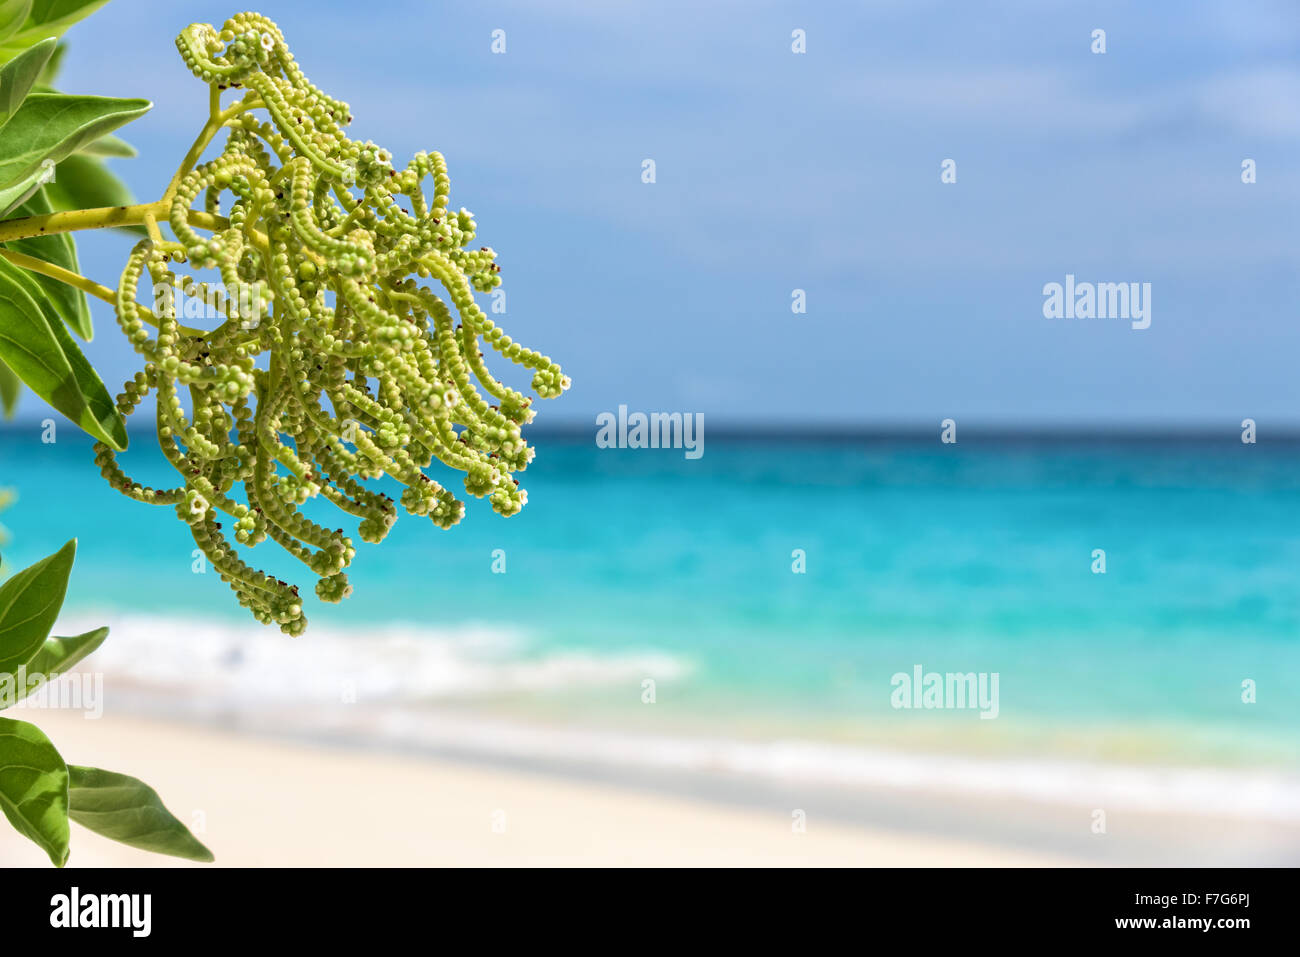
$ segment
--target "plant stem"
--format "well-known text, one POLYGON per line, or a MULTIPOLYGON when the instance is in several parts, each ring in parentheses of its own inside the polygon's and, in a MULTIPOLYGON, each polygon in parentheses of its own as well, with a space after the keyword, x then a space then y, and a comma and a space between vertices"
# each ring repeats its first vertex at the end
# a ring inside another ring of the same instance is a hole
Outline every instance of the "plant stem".
POLYGON ((81 275, 49 262, 9 249, 0 249, 0 256, 16 265, 33 272, 39 273, 67 284, 109 303, 116 304, 117 297, 114 291, 81 275))
POLYGON ((169 205, 177 190, 182 179, 192 170, 207 147, 228 120, 261 104, 260 98, 251 91, 240 101, 223 112, 220 108, 220 90, 215 86, 210 90, 209 118, 199 133, 167 187, 160 202, 169 205))
MULTIPOLYGON (((115 291, 83 276, 46 261, 9 249, 0 248, 0 256, 18 266, 63 282, 106 302, 116 305, 117 295, 115 291)), ((178 326, 178 330, 185 335, 201 338, 210 334, 209 332, 184 326, 178 326)), ((146 308, 137 304, 142 319, 156 328, 159 324, 152 313, 146 308)))
MULTIPOLYGON (((219 93, 214 86, 210 103, 210 116, 173 177, 161 199, 153 203, 69 211, 12 219, 0 223, 0 243, 21 239, 74 231, 132 225, 147 225, 150 219, 166 218, 179 183, 194 167, 205 149, 227 121, 247 111, 261 106, 261 99, 251 92, 223 112, 220 108, 219 93)), ((190 212, 190 220, 205 228, 212 228, 208 223, 219 222, 228 227, 228 221, 223 218, 190 212)), ((253 240, 265 249, 265 237, 254 232, 253 240)))
POLYGON ((165 213, 166 208, 160 202, 156 203, 66 211, 14 219, 0 222, 0 243, 44 235, 51 235, 73 231, 143 224, 147 216, 165 213))
MULTIPOLYGON (((169 183, 162 198, 152 203, 59 212, 0 221, 0 243, 77 231, 144 224, 152 241, 160 245, 166 244, 157 221, 168 216, 181 181, 197 164, 204 151, 228 120, 263 105, 260 97, 251 91, 241 100, 225 110, 221 110, 219 89, 215 86, 210 90, 209 117, 169 183)), ((0 246, 0 257, 20 267, 67 284, 116 307, 117 292, 88 278, 47 261, 0 246)), ((216 231, 230 228, 229 218, 188 209, 187 221, 200 228, 216 231)), ((267 236, 250 225, 244 231, 254 245, 265 253, 270 249, 267 236)), ((224 333, 229 321, 213 332, 178 325, 177 330, 184 335, 201 338, 224 333)), ((157 328, 159 323, 150 310, 137 304, 141 319, 157 328)), ((184 261, 183 253, 177 252, 179 261, 184 261)))
MULTIPOLYGON (((128 225, 147 224, 150 218, 165 214, 170 205, 161 200, 155 203, 121 207, 111 207, 61 212, 14 219, 0 222, 0 243, 46 235, 53 235, 68 232, 128 225)), ((228 218, 190 209, 187 213, 187 222, 204 229, 217 230, 229 228, 228 218)), ((256 230, 249 230, 248 235, 257 246, 264 251, 268 248, 266 235, 256 230)))

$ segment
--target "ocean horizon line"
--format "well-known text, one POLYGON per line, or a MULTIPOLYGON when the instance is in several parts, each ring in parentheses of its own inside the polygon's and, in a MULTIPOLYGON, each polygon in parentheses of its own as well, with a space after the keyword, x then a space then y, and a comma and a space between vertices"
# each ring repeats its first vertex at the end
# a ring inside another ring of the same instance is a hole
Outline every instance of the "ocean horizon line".
MULTIPOLYGON (((983 443, 1025 442, 1067 444, 1131 443, 1136 444, 1241 444, 1242 429, 1239 423, 1135 423, 1115 424, 1082 422, 1010 424, 960 420, 958 445, 974 440, 983 443)), ((725 421, 708 425, 707 440, 724 442, 770 441, 797 442, 852 441, 875 442, 937 442, 942 431, 938 423, 905 422, 819 423, 806 424, 725 421)), ((593 441, 600 428, 593 423, 571 421, 529 424, 525 431, 531 436, 565 440, 583 439, 593 441)), ((1279 428, 1258 430, 1254 444, 1300 444, 1300 423, 1290 423, 1279 428)), ((38 419, 0 421, 0 436, 28 433, 41 427, 38 419)), ((148 436, 152 428, 128 427, 128 436, 148 436)), ((69 432, 88 444, 93 440, 68 422, 69 432)))

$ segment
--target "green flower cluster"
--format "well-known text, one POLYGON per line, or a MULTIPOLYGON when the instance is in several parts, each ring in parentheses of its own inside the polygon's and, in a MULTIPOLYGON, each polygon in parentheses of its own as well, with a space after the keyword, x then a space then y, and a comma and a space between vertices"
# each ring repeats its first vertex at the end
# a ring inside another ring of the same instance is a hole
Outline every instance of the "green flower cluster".
POLYGON ((442 155, 419 153, 401 170, 384 148, 346 138, 349 106, 317 89, 301 73, 274 22, 247 12, 216 28, 200 23, 183 30, 176 43, 189 69, 213 88, 214 115, 228 134, 222 154, 177 176, 165 214, 177 241, 165 241, 155 224, 130 255, 116 293, 117 322, 146 363, 117 398, 120 413, 130 415, 149 392, 156 393, 158 442, 183 481, 177 488, 149 488, 125 476, 107 445, 96 445, 97 463, 110 483, 137 501, 173 506, 217 571, 258 620, 298 635, 306 626, 298 588, 246 565, 222 530, 221 513, 233 520, 233 542, 253 547, 268 537, 311 568, 320 599, 338 602, 351 592, 344 571, 355 555, 351 537, 306 518, 299 508, 318 495, 360 520, 358 534, 366 543, 383 540, 401 507, 446 529, 461 519, 465 505, 422 471, 435 459, 464 473, 464 489, 507 517, 522 509, 527 495, 513 476, 533 459, 520 428, 534 417, 530 399, 494 379, 484 364, 480 341, 533 372, 532 389, 541 397, 556 397, 570 384, 555 362, 511 340, 475 303, 473 292, 490 292, 502 281, 491 248, 470 249, 477 228, 470 212, 448 210, 449 180, 442 155), (209 332, 179 325, 176 292, 216 304, 225 321, 209 332), (172 271, 174 262, 219 272, 222 289, 172 271), (362 484, 386 475, 404 486, 399 502, 362 484), (220 90, 246 89, 237 106, 219 113, 220 90), (152 312, 136 302, 146 272, 154 290, 152 312), (434 279, 444 298, 420 282, 434 279))

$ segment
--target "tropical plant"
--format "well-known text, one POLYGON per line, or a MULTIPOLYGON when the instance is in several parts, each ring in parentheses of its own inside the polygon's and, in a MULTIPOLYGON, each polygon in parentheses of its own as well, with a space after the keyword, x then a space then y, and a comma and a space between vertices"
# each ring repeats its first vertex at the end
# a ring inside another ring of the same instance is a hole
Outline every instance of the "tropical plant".
POLYGON ((51 258, 0 248, 0 307, 15 335, 0 338, 0 357, 32 388, 97 438, 96 461, 109 483, 136 501, 173 507, 237 598, 260 621, 299 635, 307 625, 297 587, 246 565, 216 519, 233 518, 235 544, 251 547, 269 538, 311 568, 320 600, 340 602, 351 590, 344 572, 356 553, 350 536, 307 519, 298 508, 317 495, 358 519, 361 540, 377 544, 396 521, 396 505, 445 529, 462 519, 465 505, 423 471, 435 459, 464 473, 463 487, 505 517, 518 513, 527 499, 516 478, 534 456, 520 430, 532 418, 531 399, 494 379, 484 363, 479 340, 533 372, 532 389, 541 397, 558 396, 569 382, 552 360, 515 342, 478 307, 473 296, 500 286, 500 268, 490 247, 469 248, 477 229, 469 211, 449 212, 447 164, 440 153, 419 153, 400 171, 387 150, 343 134, 352 118, 347 104, 320 91, 305 78, 274 22, 247 12, 216 28, 199 23, 182 30, 176 43, 188 68, 209 87, 207 121, 158 201, 146 204, 29 215, 0 224, 0 242, 55 242, 76 229, 143 225, 147 234, 131 252, 115 290, 103 287, 51 258), (120 328, 145 364, 114 402, 42 299, 37 282, 55 280, 114 304, 120 328), (127 442, 124 421, 150 392, 156 393, 156 438, 182 484, 157 490, 128 478, 115 461, 127 442), (178 323, 178 295, 209 304, 224 321, 209 331, 178 323), (398 501, 361 483, 386 476, 403 486, 398 501), (220 274, 216 285, 172 270, 177 264, 220 274), (220 155, 200 164, 204 151, 221 131, 228 133, 220 155), (152 286, 152 310, 136 301, 146 274, 152 286), (435 279, 449 304, 416 280, 435 279), (221 105, 227 90, 244 91, 232 104, 221 105))
MULTIPOLYGON (((57 39, 73 24, 107 0, 0 0, 0 215, 38 216, 64 210, 133 204, 129 191, 108 169, 102 158, 134 156, 134 150, 110 132, 147 111, 148 101, 64 94, 52 88, 66 47, 57 39)), ((37 844, 61 867, 69 857, 70 820, 113 839, 143 849, 201 861, 212 861, 212 854, 164 806, 155 791, 134 777, 66 763, 46 735, 31 723, 0 715, 0 809, 16 830, 37 844)), ((24 271, 0 259, 0 357, 0 393, 0 403, 7 417, 15 408, 23 380, 37 379, 57 408, 94 433, 98 417, 113 407, 68 330, 89 340, 92 320, 83 291, 46 275, 24 271), (21 379, 15 368, 29 370, 21 379)), ((0 711, 16 706, 92 653, 108 637, 106 627, 68 638, 49 634, 62 605, 75 554, 75 540, 51 556, 10 576, 0 587, 0 711)), ((37 233, 5 243, 3 253, 75 272, 79 268, 72 236, 37 233)), ((12 503, 12 493, 0 489, 0 510, 12 503)))
MULTIPOLYGON (((95 768, 67 764, 45 734, 31 723, 0 715, 0 809, 15 829, 44 849, 56 866, 62 866, 69 857, 70 820, 112 839, 142 849, 200 861, 212 861, 213 855, 165 807, 154 790, 134 777, 95 768)), ((64 598, 76 551, 75 539, 54 554, 14 574, 0 586, 0 711, 10 708, 52 682, 99 647, 108 635, 107 627, 71 637, 50 636, 64 598)))
MULTIPOLYGON (((552 359, 515 343, 473 299, 500 286, 500 268, 490 247, 470 248, 477 228, 468 210, 450 211, 446 161, 438 152, 418 153, 400 170, 386 149, 345 136, 351 110, 307 81, 273 21, 254 13, 237 14, 221 26, 191 24, 176 39, 184 63, 209 89, 203 126, 158 200, 137 205, 101 160, 133 151, 111 132, 150 109, 148 101, 62 94, 51 87, 64 50, 56 37, 107 0, 0 0, 0 218, 0 328, 0 404, 11 414, 22 383, 96 439, 95 462, 111 485, 138 502, 172 507, 237 599, 257 620, 296 635, 307 627, 298 588, 246 564, 235 551, 270 539, 311 568, 320 600, 337 603, 351 592, 344 570, 356 555, 351 537, 306 518, 300 506, 318 496, 357 519, 360 539, 376 544, 386 536, 400 507, 445 529, 462 519, 465 505, 423 471, 436 460, 464 474, 463 487, 505 517, 516 514, 527 501, 516 477, 534 457, 520 430, 534 416, 530 398, 494 378, 484 363, 482 343, 532 372, 531 389, 542 398, 558 396, 570 383, 552 359), (86 295, 107 301, 143 366, 113 399, 73 338, 93 333, 86 295), (173 488, 153 488, 127 477, 115 458, 128 444, 125 420, 153 393, 157 444, 180 478, 173 488), (104 227, 141 234, 112 289, 80 274, 72 232, 104 227), (215 329, 182 325, 195 301, 212 310, 215 329), (395 498, 362 483, 388 477, 402 488, 395 498), (202 159, 221 133, 226 136, 216 157, 202 159), (217 519, 233 519, 232 543, 217 519), (152 292, 138 302, 146 275, 152 292)), ((68 811, 79 821, 78 801, 109 787, 144 800, 151 797, 105 772, 63 769, 51 745, 33 729, 0 734, 0 796, 10 753, 28 768, 10 788, 35 815, 5 812, 61 864, 68 811)), ((63 594, 72 546, 6 582, 32 601, 63 594)), ((8 665, 28 665, 43 652, 31 622, 15 632, 8 665)), ((0 619, 0 656, 8 642, 0 619)), ((123 841, 122 828, 100 828, 123 841)))

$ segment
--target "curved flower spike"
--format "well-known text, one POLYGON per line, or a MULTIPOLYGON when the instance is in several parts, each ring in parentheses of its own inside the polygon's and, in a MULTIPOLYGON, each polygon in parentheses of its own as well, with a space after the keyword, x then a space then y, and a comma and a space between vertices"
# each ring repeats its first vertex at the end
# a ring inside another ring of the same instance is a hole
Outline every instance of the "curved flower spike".
POLYGON ((439 153, 419 153, 400 171, 387 149, 348 139, 349 107, 314 87, 298 68, 275 24, 261 15, 244 12, 217 28, 195 23, 180 33, 176 44, 190 71, 213 88, 212 130, 228 131, 221 155, 205 163, 187 162, 163 200, 176 242, 165 241, 156 228, 131 251, 117 290, 118 323, 146 364, 117 397, 119 410, 129 416, 150 391, 156 393, 159 446, 180 477, 175 488, 153 489, 127 478, 108 446, 96 446, 97 462, 109 483, 137 501, 172 506, 219 574, 257 619, 296 636, 307 626, 297 588, 243 562, 217 518, 232 518, 234 543, 250 548, 270 539, 312 569, 320 599, 336 603, 351 593, 344 571, 355 555, 351 537, 306 518, 300 507, 320 496, 355 519, 363 542, 382 541, 401 508, 446 528, 461 520, 465 505, 422 471, 436 460, 464 474, 464 489, 507 517, 520 511, 527 499, 514 476, 533 459, 520 428, 534 417, 530 399, 492 378, 483 360, 480 341, 533 372, 532 388, 541 397, 557 397, 570 384, 556 363, 507 337, 475 303, 474 292, 489 292, 502 282, 491 248, 469 249, 477 228, 469 211, 449 212, 446 162, 439 153), (178 323, 176 292, 212 305, 225 320, 212 331, 193 330, 178 323), (172 270, 178 263, 219 274, 220 288, 172 270), (362 483, 386 476, 403 486, 397 500, 362 483), (246 88, 237 105, 219 112, 220 90, 246 88), (152 289, 153 312, 137 305, 146 272, 152 289))

